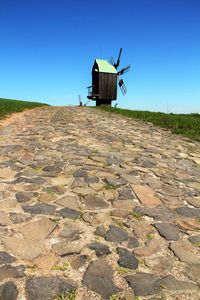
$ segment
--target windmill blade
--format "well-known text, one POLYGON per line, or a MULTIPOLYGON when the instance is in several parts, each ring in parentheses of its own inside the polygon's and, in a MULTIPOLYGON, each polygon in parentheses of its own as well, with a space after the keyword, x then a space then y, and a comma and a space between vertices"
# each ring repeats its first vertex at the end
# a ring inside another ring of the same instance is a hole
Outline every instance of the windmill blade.
POLYGON ((129 70, 131 66, 129 65, 125 67, 120 70, 117 74, 117 75, 121 75, 129 71, 129 70))
POLYGON ((123 80, 119 77, 118 78, 118 83, 120 88, 123 95, 125 95, 127 91, 127 88, 123 80))
POLYGON ((115 62, 113 57, 110 58, 110 63, 114 66, 115 66, 115 62))
POLYGON ((120 48, 120 50, 117 62, 117 63, 113 66, 117 69, 120 63, 121 56, 122 52, 122 48, 120 48))

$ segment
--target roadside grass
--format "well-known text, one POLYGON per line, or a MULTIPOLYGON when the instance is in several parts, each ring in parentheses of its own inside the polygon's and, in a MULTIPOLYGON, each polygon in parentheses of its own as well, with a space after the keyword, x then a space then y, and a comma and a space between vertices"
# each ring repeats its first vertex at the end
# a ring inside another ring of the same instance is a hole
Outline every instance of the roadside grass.
POLYGON ((48 104, 41 103, 35 102, 31 102, 18 100, 6 99, 0 98, 0 119, 2 119, 9 115, 10 114, 14 112, 20 112, 26 109, 31 109, 36 107, 47 106, 48 104))
POLYGON ((172 113, 168 114, 159 112, 141 111, 137 111, 124 109, 102 106, 97 108, 108 112, 120 114, 127 117, 132 118, 140 119, 146 122, 149 122, 153 124, 161 127, 170 129, 172 133, 179 134, 183 135, 184 136, 193 140, 200 141, 200 114, 196 113, 190 114, 174 114, 172 113))

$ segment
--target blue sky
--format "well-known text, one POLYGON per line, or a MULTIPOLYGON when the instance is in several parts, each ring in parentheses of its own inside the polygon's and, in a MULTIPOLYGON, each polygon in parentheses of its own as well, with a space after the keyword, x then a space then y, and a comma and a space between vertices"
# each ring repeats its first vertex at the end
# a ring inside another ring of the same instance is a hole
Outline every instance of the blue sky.
POLYGON ((200 0, 75 0, 71 1, 63 0, 0 0, 0 97, 7 98, 42 101, 54 105, 78 104, 78 94, 82 94, 83 102, 87 101, 87 86, 91 84, 91 69, 95 58, 110 59, 111 56, 117 57, 119 48, 123 47, 121 67, 130 63, 132 68, 123 77, 128 89, 126 96, 122 96, 119 90, 118 106, 132 109, 171 112, 200 112, 200 0))

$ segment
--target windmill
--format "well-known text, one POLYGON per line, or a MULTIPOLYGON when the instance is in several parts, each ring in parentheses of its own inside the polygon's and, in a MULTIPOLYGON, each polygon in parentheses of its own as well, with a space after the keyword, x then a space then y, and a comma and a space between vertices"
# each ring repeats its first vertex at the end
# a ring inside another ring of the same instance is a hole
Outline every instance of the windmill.
POLYGON ((92 71, 92 85, 88 87, 88 99, 96 101, 96 106, 103 105, 107 105, 111 106, 112 101, 117 100, 117 81, 123 95, 125 95, 127 91, 126 85, 121 77, 124 73, 128 72, 130 68, 130 64, 119 71, 117 70, 120 64, 121 57, 122 53, 122 47, 120 50, 116 64, 112 56, 109 63, 107 60, 96 59, 93 66, 92 71))

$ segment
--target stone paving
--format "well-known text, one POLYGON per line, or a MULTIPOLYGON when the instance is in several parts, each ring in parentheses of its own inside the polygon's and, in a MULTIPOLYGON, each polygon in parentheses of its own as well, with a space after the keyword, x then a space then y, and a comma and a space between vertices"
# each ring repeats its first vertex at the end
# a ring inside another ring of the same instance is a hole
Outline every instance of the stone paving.
POLYGON ((117 300, 150 299, 154 300, 169 299, 200 299, 200 144, 172 134, 166 130, 157 128, 151 124, 88 108, 72 107, 46 107, 24 112, 20 117, 0 128, 0 300, 93 300, 104 299, 117 300))

